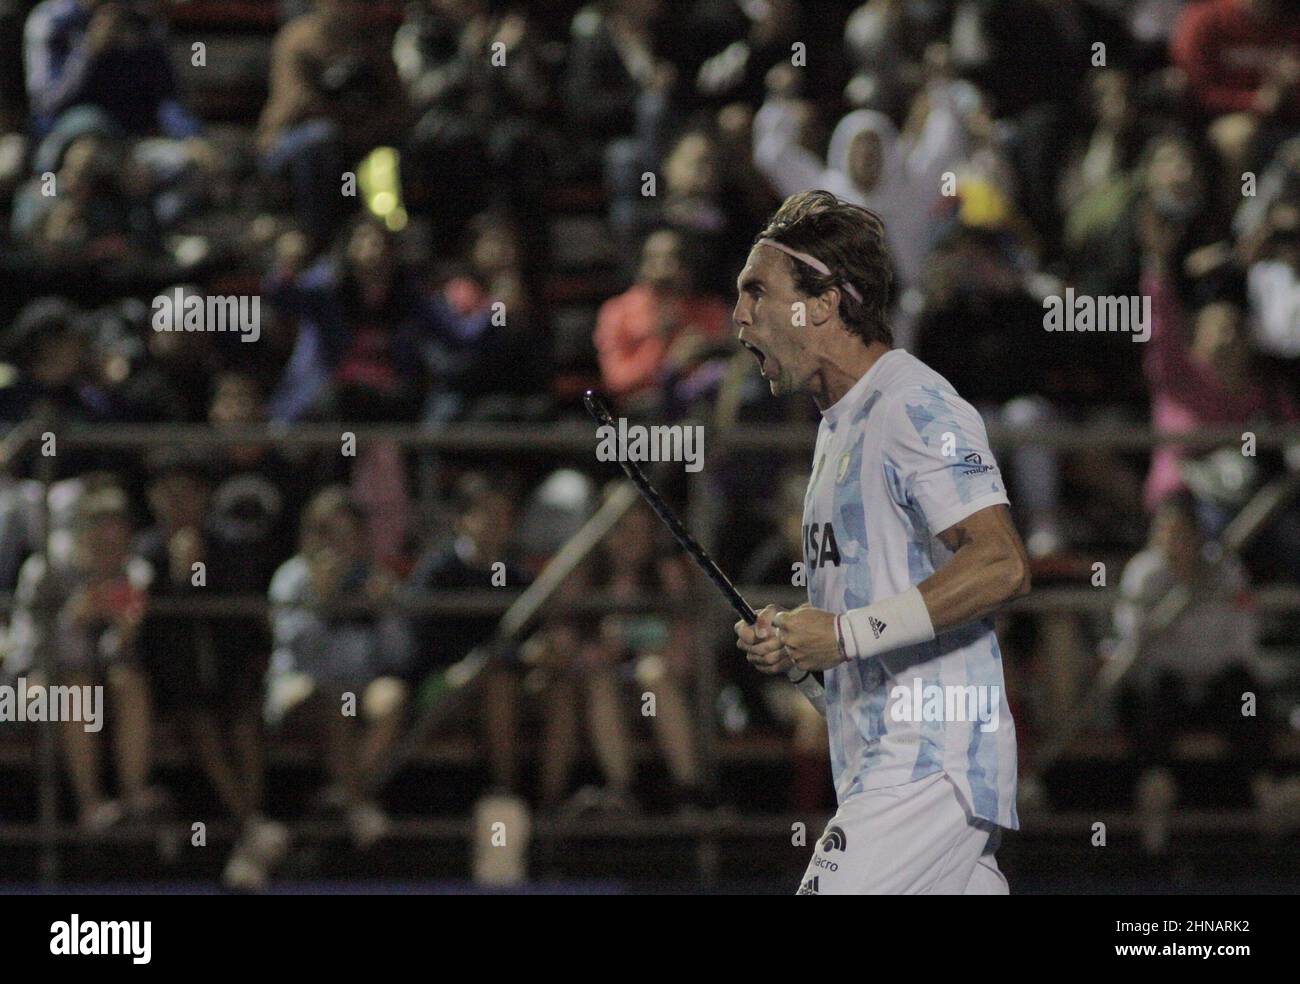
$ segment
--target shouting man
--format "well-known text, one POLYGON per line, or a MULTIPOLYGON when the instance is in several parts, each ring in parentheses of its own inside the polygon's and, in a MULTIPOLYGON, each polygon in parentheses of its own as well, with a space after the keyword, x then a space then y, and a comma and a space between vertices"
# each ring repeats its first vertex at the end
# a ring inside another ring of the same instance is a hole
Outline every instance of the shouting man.
POLYGON ((887 315, 891 275, 882 222, 875 214, 822 190, 788 197, 756 240, 739 278, 734 322, 775 395, 807 391, 822 411, 812 474, 805 498, 803 541, 810 603, 789 612, 766 606, 754 626, 737 622, 738 647, 765 673, 823 672, 832 766, 839 806, 805 873, 799 894, 891 893, 1006 894, 1008 886, 994 859, 1001 827, 1016 829, 1016 743, 991 613, 1030 589, 1026 552, 1010 518, 1004 481, 990 452, 982 419, 943 377, 903 350, 894 350, 887 315))

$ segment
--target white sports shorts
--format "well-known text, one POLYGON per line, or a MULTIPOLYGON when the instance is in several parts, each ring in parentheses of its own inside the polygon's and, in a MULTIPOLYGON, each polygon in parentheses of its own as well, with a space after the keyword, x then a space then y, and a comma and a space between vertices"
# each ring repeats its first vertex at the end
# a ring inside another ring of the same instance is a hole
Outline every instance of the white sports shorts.
POLYGON ((996 864, 995 853, 1001 836, 998 826, 969 815, 955 786, 942 771, 910 783, 860 792, 842 803, 816 845, 797 894, 903 894, 1008 895, 1008 883, 996 864))

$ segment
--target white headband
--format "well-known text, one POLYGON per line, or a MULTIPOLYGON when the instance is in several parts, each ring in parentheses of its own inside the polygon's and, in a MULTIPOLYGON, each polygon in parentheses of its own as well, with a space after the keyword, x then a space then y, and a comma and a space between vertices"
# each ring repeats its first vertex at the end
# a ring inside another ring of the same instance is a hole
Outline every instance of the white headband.
MULTIPOLYGON (((825 276, 832 276, 831 272, 825 263, 810 255, 796 250, 771 238, 762 238, 757 241, 757 245, 766 245, 777 249, 805 263, 825 276)), ((837 282, 842 285, 845 291, 858 302, 862 303, 862 295, 853 285, 841 279, 837 282)))

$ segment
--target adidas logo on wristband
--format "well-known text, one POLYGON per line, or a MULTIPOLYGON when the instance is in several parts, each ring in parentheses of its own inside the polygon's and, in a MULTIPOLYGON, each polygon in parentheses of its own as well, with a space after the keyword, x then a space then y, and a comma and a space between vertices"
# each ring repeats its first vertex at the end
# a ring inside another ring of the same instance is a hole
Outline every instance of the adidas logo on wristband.
POLYGON ((868 620, 875 639, 879 639, 886 627, 886 623, 871 615, 868 620))

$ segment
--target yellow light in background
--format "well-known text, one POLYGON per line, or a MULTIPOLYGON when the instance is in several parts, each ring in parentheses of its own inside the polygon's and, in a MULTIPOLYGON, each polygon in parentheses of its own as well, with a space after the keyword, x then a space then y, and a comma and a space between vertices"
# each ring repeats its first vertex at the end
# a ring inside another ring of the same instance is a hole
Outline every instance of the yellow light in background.
POLYGON ((378 147, 363 160, 358 168, 358 181, 366 207, 373 215, 382 220, 390 231, 397 232, 406 226, 408 217, 401 200, 400 167, 400 154, 394 147, 378 147))
POLYGON ((1010 212, 1007 202, 1000 192, 989 181, 980 178, 962 180, 959 187, 959 217, 965 226, 988 228, 1001 228, 1008 220, 1010 212))

